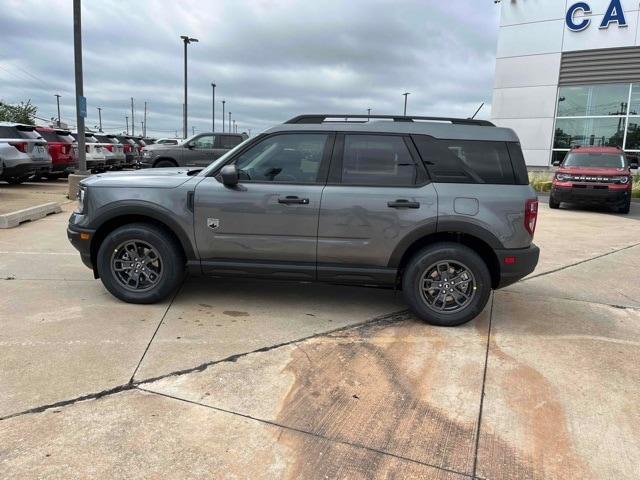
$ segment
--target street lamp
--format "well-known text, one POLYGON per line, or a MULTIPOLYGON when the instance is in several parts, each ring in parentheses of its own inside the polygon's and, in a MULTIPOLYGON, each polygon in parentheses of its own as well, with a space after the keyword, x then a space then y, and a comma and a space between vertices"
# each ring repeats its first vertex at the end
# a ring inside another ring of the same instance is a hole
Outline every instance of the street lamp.
POLYGON ((57 124, 58 128, 62 127, 61 126, 60 104, 60 101, 61 95, 57 94, 53 95, 56 97, 57 105, 57 113, 58 111, 57 124))
POLYGON ((230 112, 228 112, 229 122, 228 127, 229 133, 232 133, 231 124, 232 119, 231 118, 232 113, 230 112))
POLYGON ((225 130, 225 105, 226 101, 224 100, 222 100, 222 131, 224 134, 225 130))
POLYGON ((187 44, 198 42, 198 39, 182 35, 180 37, 184 43, 184 104, 183 127, 183 138, 187 137, 187 81, 187 44))
POLYGON ((215 91, 216 85, 215 83, 211 83, 212 89, 212 132, 215 132, 215 91))
POLYGON ((97 108, 99 115, 99 132, 103 133, 102 132, 102 127, 101 112, 102 108, 101 107, 97 107, 97 108))
POLYGON ((404 116, 406 116, 407 112, 407 98, 409 94, 410 96, 410 92, 406 92, 402 94, 404 97, 404 116))

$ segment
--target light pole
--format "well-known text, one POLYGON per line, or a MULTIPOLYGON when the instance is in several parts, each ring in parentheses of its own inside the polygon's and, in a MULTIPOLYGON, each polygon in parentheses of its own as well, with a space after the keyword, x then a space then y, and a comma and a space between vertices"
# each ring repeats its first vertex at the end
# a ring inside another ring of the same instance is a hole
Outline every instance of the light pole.
POLYGON ((231 124, 231 120, 232 122, 231 117, 232 114, 229 110, 228 114, 229 120, 228 127, 229 133, 232 133, 231 124))
POLYGON ((222 131, 224 134, 225 130, 225 100, 222 100, 222 131))
POLYGON ((406 92, 402 94, 404 97, 404 116, 406 116, 407 112, 407 98, 409 94, 410 96, 410 92, 406 92))
POLYGON ((183 130, 183 137, 186 138, 187 136, 187 119, 188 115, 187 110, 187 45, 191 43, 198 42, 198 39, 183 35, 179 37, 184 41, 184 107, 183 130))
POLYGON ((101 112, 102 108, 101 107, 97 107, 97 108, 99 115, 99 130, 102 134, 102 127, 101 112))
POLYGON ((126 114, 125 116, 126 124, 126 134, 129 135, 129 125, 128 118, 129 118, 126 114))
POLYGON ((61 95, 57 94, 53 95, 56 97, 57 105, 57 113, 58 111, 57 124, 58 128, 60 128, 61 124, 60 105, 60 101, 61 95))
POLYGON ((134 117, 134 100, 132 96, 131 98, 131 124, 132 136, 135 135, 135 129, 134 124, 135 126, 134 117))
POLYGON ((237 133, 236 122, 235 118, 233 121, 233 133, 237 133))
POLYGON ((86 105, 84 98, 83 86, 82 49, 81 7, 81 0, 73 0, 73 7, 74 29, 74 52, 75 74, 76 106, 77 127, 78 135, 77 141, 78 145, 78 169, 76 173, 82 175, 88 174, 86 166, 85 135, 85 127, 86 105))
POLYGON ((212 89, 212 132, 215 132, 215 91, 216 85, 215 83, 211 83, 212 89))
POLYGON ((368 115, 368 119, 367 121, 371 120, 370 119, 371 108, 369 108, 367 109, 368 115))

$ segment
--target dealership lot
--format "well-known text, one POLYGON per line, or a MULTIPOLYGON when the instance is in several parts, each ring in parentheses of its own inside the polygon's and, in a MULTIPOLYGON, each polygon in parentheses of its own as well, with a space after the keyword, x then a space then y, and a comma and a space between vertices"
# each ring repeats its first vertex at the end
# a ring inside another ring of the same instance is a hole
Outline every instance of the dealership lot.
POLYGON ((637 407, 640 394, 640 302, 635 281, 640 270, 640 207, 635 203, 629 216, 585 210, 541 210, 536 240, 542 251, 539 267, 529 279, 496 293, 481 318, 459 328, 432 327, 410 317, 399 294, 387 290, 319 285, 186 280, 172 301, 146 306, 125 304, 114 299, 82 264, 64 234, 72 203, 66 203, 64 212, 0 233, 0 345, 2 365, 0 372, 0 477, 113 478, 185 477, 196 478, 363 478, 393 476, 408 478, 553 478, 637 478, 640 474, 640 415, 637 407))

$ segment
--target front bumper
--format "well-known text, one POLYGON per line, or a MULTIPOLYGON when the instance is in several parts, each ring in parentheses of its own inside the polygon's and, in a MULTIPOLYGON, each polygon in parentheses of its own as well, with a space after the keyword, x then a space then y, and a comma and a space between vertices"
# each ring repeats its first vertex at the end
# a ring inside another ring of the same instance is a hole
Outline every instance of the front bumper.
POLYGON ((78 227, 72 223, 74 214, 73 213, 67 228, 67 236, 70 242, 79 252, 83 263, 90 269, 94 270, 91 258, 91 242, 95 233, 95 230, 78 227))
POLYGON ((540 250, 535 244, 531 244, 528 248, 520 249, 507 249, 495 251, 499 262, 500 270, 500 277, 496 289, 505 287, 514 283, 533 272, 538 262, 540 250))
POLYGON ((552 187, 550 194, 554 201, 568 203, 592 205, 607 205, 614 206, 624 204, 628 199, 631 192, 628 187, 619 188, 610 188, 605 185, 590 185, 586 186, 560 187, 556 186, 552 187))

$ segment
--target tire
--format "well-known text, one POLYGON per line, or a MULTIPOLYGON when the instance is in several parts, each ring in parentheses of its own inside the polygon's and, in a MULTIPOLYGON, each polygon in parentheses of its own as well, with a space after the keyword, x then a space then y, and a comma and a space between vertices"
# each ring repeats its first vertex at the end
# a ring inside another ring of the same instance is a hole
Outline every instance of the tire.
POLYGON ((630 212, 631 198, 629 197, 624 205, 618 208, 618 212, 623 214, 627 214, 630 212))
POLYGON ((170 160, 163 159, 158 161, 153 165, 153 168, 160 168, 173 167, 177 167, 176 163, 174 161, 170 160))
POLYGON ((409 261, 402 278, 402 286, 405 299, 412 311, 421 319, 431 324, 441 326, 454 326, 463 324, 473 319, 483 311, 491 292, 491 277, 488 267, 479 255, 470 248, 460 244, 447 242, 431 245, 417 252, 409 261), (461 281, 452 288, 454 295, 446 294, 443 300, 441 294, 432 293, 441 291, 438 286, 447 285, 448 275, 460 276, 463 268, 467 271, 466 276, 462 275, 461 281), (429 282, 434 288, 428 291, 421 288, 423 283, 429 282), (453 274, 450 269, 442 268, 445 263, 455 270, 453 274), (428 299, 436 299, 430 307, 428 299), (463 299, 465 292, 467 300, 463 299))
POLYGON ((13 177, 5 179, 6 182, 11 185, 17 185, 22 183, 26 181, 31 177, 28 176, 24 176, 26 177, 13 177))
POLYGON ((558 209, 560 205, 560 202, 556 201, 553 197, 554 196, 550 195, 549 200, 549 208, 554 209, 558 209))
POLYGON ((159 302, 166 298, 175 291, 183 279, 185 272, 185 261, 180 246, 174 238, 164 230, 151 224, 137 223, 122 226, 109 233, 100 246, 97 256, 97 267, 99 275, 106 289, 116 297, 128 303, 147 304, 159 302), (141 258, 142 254, 155 259, 142 268, 133 270, 126 270, 132 265, 145 265, 141 262, 135 262, 135 258, 141 258), (144 246, 152 248, 155 254, 150 253, 144 246), (137 250, 141 257, 135 257, 133 252, 137 250), (136 286, 136 271, 138 281, 136 286), (129 285, 125 285, 128 279, 129 285))

